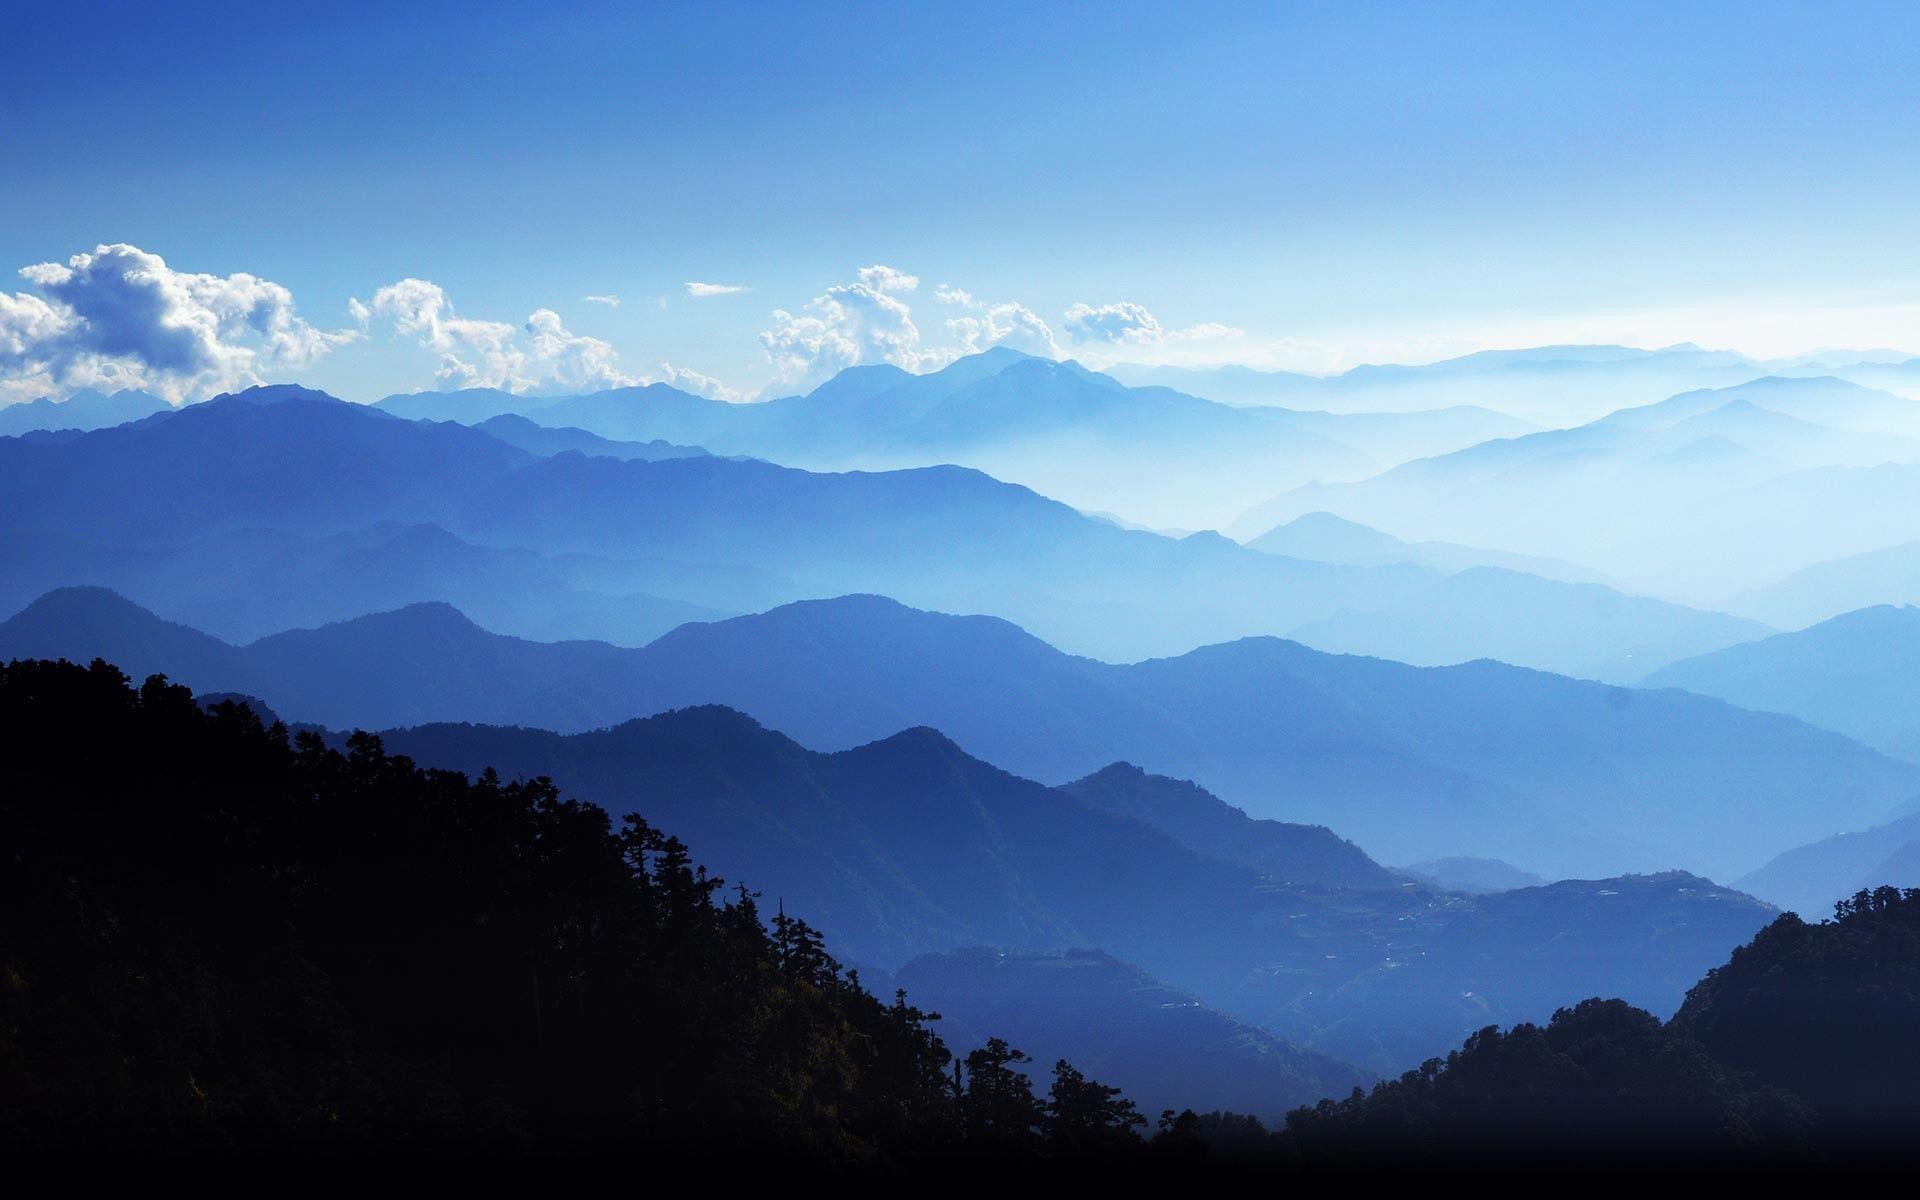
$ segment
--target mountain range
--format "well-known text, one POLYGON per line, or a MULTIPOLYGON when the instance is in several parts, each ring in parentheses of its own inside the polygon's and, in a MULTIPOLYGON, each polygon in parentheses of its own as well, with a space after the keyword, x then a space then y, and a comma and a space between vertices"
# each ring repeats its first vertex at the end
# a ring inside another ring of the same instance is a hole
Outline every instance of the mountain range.
POLYGON ((32 433, 69 430, 90 431, 141 419, 174 408, 168 401, 144 391, 125 389, 109 393, 83 388, 62 399, 45 398, 0 405, 0 437, 32 433))
MULTIPOLYGON (((1018 622, 1066 648, 1117 661, 1178 652, 1231 637, 1283 633, 1373 609, 1391 609, 1379 649, 1424 623, 1414 599, 1447 582, 1437 571, 1411 563, 1359 566, 1264 555, 1209 532, 1178 539, 1118 528, 1027 490, 960 467, 827 474, 706 454, 665 458, 531 452, 474 427, 404 419, 293 387, 256 389, 122 426, 54 441, 0 439, 0 542, 11 567, 0 580, 0 606, 18 608, 53 587, 77 583, 108 585, 177 619, 187 617, 236 639, 414 601, 455 599, 506 633, 644 642, 678 620, 851 592, 883 593, 919 607, 992 613, 1018 622)), ((1506 659, 1546 669, 1645 674, 1647 646, 1693 654, 1765 631, 1715 614, 1634 602, 1627 620, 1580 638, 1595 608, 1588 592, 1503 574, 1485 582, 1472 613, 1456 609, 1448 654, 1506 659)), ((1334 627, 1329 644, 1372 651, 1334 627)))
MULTIPOLYGON (((1118 364, 1108 368, 1109 374, 1134 385, 1160 384, 1232 404, 1326 408, 1344 412, 1367 410, 1424 410, 1465 403, 1488 407, 1548 427, 1571 427, 1623 407, 1651 403, 1684 391, 1739 385, 1771 372, 1800 368, 1803 364, 1762 364, 1735 353, 1685 344, 1650 350, 1614 345, 1565 345, 1477 352, 1427 364, 1366 364, 1328 377, 1234 366, 1190 368, 1118 364)), ((1856 361, 1850 356, 1826 369, 1851 369, 1856 361)))
MULTIPOLYGON (((1164 827, 1210 854, 1268 871, 1263 835, 1246 814, 1332 828, 1389 862, 1453 854, 1499 857, 1541 874, 1589 877, 1677 866, 1728 879, 1803 841, 1883 820, 1920 790, 1920 769, 1787 717, 1754 713, 1683 692, 1622 689, 1489 663, 1422 669, 1377 659, 1330 655, 1277 639, 1253 638, 1123 667, 1067 654, 1001 619, 926 613, 871 595, 797 603, 752 616, 683 626, 639 650, 588 642, 546 644, 488 633, 445 604, 425 605, 234 646, 172 624, 97 588, 53 592, 0 626, 0 656, 109 657, 137 674, 162 670, 200 689, 253 694, 287 718, 347 728, 467 721, 584 731, 691 704, 728 704, 819 750, 845 750, 918 725, 938 728, 970 751, 1021 775, 1074 788, 1131 817, 1127 772, 1102 772, 1118 761, 1205 787, 1182 786, 1184 824, 1164 827)), ((1328 834, 1317 852, 1353 871, 1358 853, 1328 834)))
POLYGON ((575 426, 607 438, 697 444, 724 453, 750 455, 814 470, 889 469, 958 463, 1022 484, 1083 509, 1110 511, 1153 526, 1212 527, 1282 485, 1363 477, 1405 460, 1526 432, 1531 424, 1468 404, 1412 413, 1341 414, 1236 408, 1161 387, 1131 388, 1071 361, 1036 358, 1000 346, 919 376, 885 364, 850 368, 807 394, 749 404, 703 399, 660 384, 572 396, 522 397, 499 392, 412 393, 385 398, 378 407, 405 417, 478 423, 508 412, 548 426, 575 426))
POLYGON ((1437 539, 1580 562, 1633 589, 1661 596, 1712 600, 1764 584, 1818 561, 1911 539, 1920 428, 1920 403, 1836 379, 1767 377, 1726 389, 1683 393, 1653 404, 1615 411, 1588 424, 1488 442, 1461 451, 1403 464, 1365 481, 1315 484, 1293 489, 1244 513, 1227 531, 1248 539, 1307 513, 1325 511, 1412 540, 1437 539))

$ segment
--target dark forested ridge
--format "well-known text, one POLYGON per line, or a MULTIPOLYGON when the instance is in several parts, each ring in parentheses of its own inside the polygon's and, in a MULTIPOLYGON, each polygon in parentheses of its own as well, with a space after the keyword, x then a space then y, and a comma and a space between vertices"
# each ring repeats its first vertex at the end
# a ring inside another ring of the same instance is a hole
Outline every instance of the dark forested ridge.
MULTIPOLYGON (((1168 1111, 1154 1124, 1126 1096, 1066 1060, 1035 1064, 1017 1043, 983 1030, 959 1063, 910 997, 875 999, 801 918, 699 868, 687 846, 653 826, 564 796, 550 783, 422 769, 360 733, 336 750, 227 701, 204 706, 158 677, 136 688, 114 667, 16 660, 0 673, 0 1043, 0 1147, 13 1156, 87 1148, 96 1155, 210 1153, 592 1155, 726 1150, 866 1171, 1022 1159, 1073 1171, 1524 1163, 1546 1157, 1615 1164, 1663 1154, 1820 1163, 1901 1149, 1916 1117, 1911 1082, 1920 1054, 1920 891, 1863 893, 1818 926, 1784 915, 1699 984, 1670 1023, 1618 1001, 1586 1000, 1537 1025, 1482 1029, 1457 1052, 1351 1098, 1295 1110, 1271 1136, 1250 1116, 1168 1111)), ((1065 957, 1145 991, 1119 1006, 1144 1018, 1187 1000, 1101 956, 1065 957)), ((1208 1016, 1187 1037, 1238 1036, 1263 1055, 1294 1053, 1208 1016)), ((976 1011, 1020 1015, 1000 997, 976 1011)))
POLYGON ((0 896, 0 1152, 15 1157, 67 1152, 183 1156, 212 1152, 466 1154, 740 1151, 764 1158, 870 1167, 992 1148, 1036 1155, 1093 1141, 1136 1146, 1132 1108, 1063 1062, 1045 1099, 1024 1090, 1031 1125, 1009 1129, 995 1109, 1008 1099, 991 1054, 956 1068, 923 1012, 873 997, 835 963, 815 930, 698 868, 683 843, 633 817, 616 827, 601 808, 562 797, 549 785, 421 770, 360 734, 341 753, 227 702, 205 709, 157 676, 136 689, 115 667, 20 661, 0 668, 0 838, 9 851, 0 896))
POLYGON ((616 828, 602 809, 562 798, 549 786, 418 770, 362 735, 340 754, 229 705, 204 713, 185 690, 154 680, 134 690, 114 668, 19 662, 0 670, 4 842, 14 856, 4 882, 5 1053, 0 1053, 0 1141, 16 1152, 77 1145, 150 1151, 590 1146, 611 1137, 856 1159, 944 1137, 946 1052, 913 1009, 876 1000, 839 972, 805 924, 779 916, 771 929, 746 893, 728 898, 677 841, 634 819, 616 828))

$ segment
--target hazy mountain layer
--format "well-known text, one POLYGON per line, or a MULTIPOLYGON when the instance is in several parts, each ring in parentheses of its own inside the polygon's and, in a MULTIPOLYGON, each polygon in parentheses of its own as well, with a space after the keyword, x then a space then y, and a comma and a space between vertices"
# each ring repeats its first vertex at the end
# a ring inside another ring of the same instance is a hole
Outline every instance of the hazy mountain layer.
POLYGON ((1324 510, 1410 540, 1443 540, 1582 562, 1633 589, 1669 597, 1714 598, 1763 584, 1816 561, 1911 540, 1920 501, 1912 464, 1920 455, 1920 403, 1834 379, 1767 378, 1725 390, 1684 393, 1654 404, 1619 410, 1583 426, 1490 442, 1447 455, 1407 463, 1363 482, 1307 485, 1251 509, 1230 527, 1237 536, 1251 537, 1307 513, 1324 510))
POLYGON ((1920 541, 1911 541, 1874 550, 1819 562, 1762 587, 1732 597, 1720 605, 1728 611, 1752 617, 1784 629, 1799 629, 1844 613, 1875 606, 1920 604, 1920 541))
MULTIPOLYGON (((454 600, 502 631, 641 643, 680 617, 760 609, 801 598, 870 590, 925 607, 1003 615, 1075 650, 1121 661, 1251 634, 1283 633, 1326 618, 1388 606, 1403 615, 1381 627, 1373 650, 1399 644, 1427 622, 1412 602, 1440 577, 1416 565, 1347 566, 1260 554, 1208 533, 1178 540, 1115 527, 1023 489, 959 467, 827 475, 708 455, 649 461, 570 452, 536 455, 470 427, 409 421, 291 387, 214 401, 144 422, 54 442, 0 441, 0 545, 10 554, 0 605, 21 607, 49 588, 77 583, 110 585, 164 612, 239 638, 421 600, 454 600)), ((1625 622, 1588 632, 1591 604, 1565 585, 1513 582, 1517 595, 1490 588, 1475 611, 1453 610, 1448 658, 1497 657, 1546 668, 1611 672, 1617 660, 1650 645, 1694 653, 1755 632, 1716 615, 1640 604, 1625 622)), ((1635 657, 1636 676, 1657 665, 1635 657)))
POLYGON ((612 439, 687 443, 816 470, 891 469, 951 463, 977 468, 1083 508, 1114 513, 1152 526, 1213 527, 1280 487, 1322 479, 1358 479, 1406 460, 1529 431, 1530 424, 1483 408, 1462 405, 1435 412, 1353 414, 1234 408, 1162 387, 1130 388, 1070 361, 1058 362, 997 348, 920 376, 888 366, 853 367, 805 395, 747 404, 702 399, 660 384, 575 396, 519 397, 496 392, 413 393, 388 397, 379 406, 398 415, 477 423, 507 412, 550 426, 575 426, 612 439))
POLYGON ((1600 345, 1479 352, 1425 365, 1363 365, 1330 377, 1255 370, 1238 366, 1197 369, 1116 364, 1107 373, 1133 385, 1160 384, 1227 403, 1334 409, 1343 412, 1370 410, 1430 410, 1458 404, 1481 405, 1549 427, 1573 426, 1623 407, 1651 403, 1690 389, 1738 385, 1768 373, 1769 368, 1737 354, 1684 345, 1652 350, 1600 345))
POLYGON ((44 398, 31 401, 0 405, 0 436, 12 436, 38 431, 75 430, 90 431, 141 419, 160 412, 171 411, 173 406, 160 397, 139 390, 121 390, 108 394, 92 389, 81 389, 61 400, 44 398))
POLYGON ((1811 921, 1829 916, 1834 904, 1862 890, 1882 886, 1920 887, 1920 872, 1915 871, 1914 845, 1920 844, 1920 815, 1912 815, 1865 829, 1838 834, 1788 851, 1738 881, 1738 886, 1781 907, 1796 911, 1811 921))
POLYGON ((1728 700, 1745 708, 1788 714, 1841 733, 1893 755, 1920 761, 1920 608, 1880 606, 1846 614, 1799 631, 1676 662, 1647 676, 1644 687, 1675 687, 1728 700))
MULTIPOLYGON (((1125 667, 1069 656, 1002 620, 922 613, 873 596, 803 603, 744 618, 682 627, 639 651, 586 642, 545 644, 488 634, 445 605, 431 605, 263 639, 240 650, 191 635, 109 595, 83 590, 52 595, 0 626, 0 655, 110 656, 138 672, 164 670, 203 689, 252 693, 286 716, 346 727, 465 720, 582 730, 689 704, 732 705, 820 750, 847 749, 919 724, 939 728, 971 751, 1030 778, 1066 784, 1120 760, 1199 784, 1254 815, 1330 827, 1389 862, 1449 855, 1493 856, 1564 878, 1679 866, 1729 879, 1793 845, 1882 820, 1920 790, 1920 770, 1786 717, 1751 713, 1687 692, 1618 689, 1484 662, 1440 670, 1327 654, 1275 639, 1251 639, 1125 667)), ((1195 789, 1159 816, 1129 806, 1125 773, 1077 783, 1091 801, 1150 821, 1195 846, 1264 871, 1267 847, 1240 815, 1195 789)), ((1352 849, 1321 830, 1317 861, 1346 872, 1357 865, 1352 849)))
POLYGON ((1409 543, 1375 529, 1323 512, 1307 513, 1245 542, 1252 548, 1289 557, 1354 565, 1382 565, 1390 563, 1415 563, 1449 574, 1483 566, 1494 567, 1567 582, 1603 582, 1594 571, 1565 561, 1442 542, 1409 543))

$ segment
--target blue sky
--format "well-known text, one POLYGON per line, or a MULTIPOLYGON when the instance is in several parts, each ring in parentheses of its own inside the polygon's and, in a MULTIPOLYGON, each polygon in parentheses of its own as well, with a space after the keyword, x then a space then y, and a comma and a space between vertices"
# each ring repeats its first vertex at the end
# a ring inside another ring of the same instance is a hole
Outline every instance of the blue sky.
MULTIPOLYGON (((947 321, 977 320, 976 343, 1037 318, 1062 352, 1098 360, 1239 361, 1314 369, 1549 340, 1697 341, 1763 353, 1895 341, 1920 311, 1918 10, 1909 5, 854 5, 314 6, 302 13, 260 5, 88 6, 14 14, 0 52, 0 261, 9 271, 119 242, 140 247, 179 272, 255 276, 285 286, 302 320, 323 333, 358 331, 348 303, 408 277, 439 285, 444 315, 524 329, 530 314, 550 309, 568 338, 596 338, 627 375, 656 378, 668 362, 751 394, 777 377, 760 334, 783 329, 832 354, 933 362, 965 339, 947 321), (917 277, 920 286, 838 294, 839 308, 806 307, 877 263, 917 277), (1124 304, 1130 325, 1068 320, 1071 308, 1124 304), (746 291, 696 300, 687 281, 735 284, 746 291), (909 310, 916 340, 902 341, 889 302, 909 310), (935 298, 941 284, 968 292, 972 305, 935 298)), ((441 357, 386 307, 358 338, 255 373, 296 375, 360 399, 435 384, 441 357)))

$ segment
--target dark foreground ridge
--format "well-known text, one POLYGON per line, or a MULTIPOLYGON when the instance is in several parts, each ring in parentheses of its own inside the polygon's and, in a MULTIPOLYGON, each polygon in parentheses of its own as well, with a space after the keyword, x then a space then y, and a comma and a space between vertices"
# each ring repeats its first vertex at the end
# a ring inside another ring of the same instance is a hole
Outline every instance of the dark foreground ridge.
POLYGON ((905 996, 882 1002, 836 965, 811 927, 704 873, 681 843, 634 817, 617 829, 600 807, 562 798, 551 785, 421 770, 362 733, 340 753, 226 701, 205 709, 158 677, 135 689, 114 667, 21 661, 0 673, 0 1151, 14 1162, 84 1150, 96 1158, 303 1157, 345 1162, 370 1156, 522 1162, 727 1154, 731 1161, 907 1175, 1026 1162, 1042 1173, 1576 1164, 1605 1167, 1647 1160, 1842 1166, 1903 1150, 1920 1111, 1911 1083, 1920 1056, 1920 892, 1864 892, 1823 925, 1784 916, 1699 986, 1669 1024, 1617 1001, 1590 1000, 1538 1026, 1477 1033, 1459 1052, 1348 1100, 1295 1111, 1275 1134, 1246 1117, 1166 1113, 1155 1131, 1125 1098, 1062 1061, 1036 1096, 1016 1048, 994 1038, 959 1064, 905 996))

